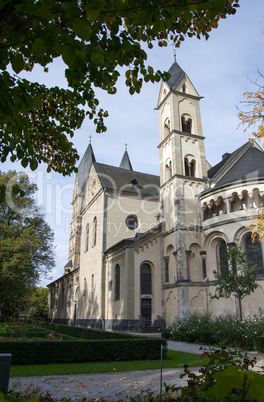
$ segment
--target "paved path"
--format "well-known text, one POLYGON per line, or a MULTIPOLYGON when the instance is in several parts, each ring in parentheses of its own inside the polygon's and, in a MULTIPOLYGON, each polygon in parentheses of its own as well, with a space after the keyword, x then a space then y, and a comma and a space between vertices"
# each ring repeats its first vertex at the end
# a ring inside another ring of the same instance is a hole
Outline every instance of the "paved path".
MULTIPOLYGON (((160 392, 160 370, 149 370, 147 371, 97 374, 52 376, 40 377, 28 377, 10 378, 9 389, 20 391, 24 390, 29 387, 45 394, 47 391, 54 399, 61 400, 62 398, 73 399, 78 399, 87 398, 87 400, 100 399, 107 401, 122 401, 129 400, 129 396, 144 392, 150 389, 155 392, 160 392)), ((172 350, 200 354, 209 347, 202 345, 197 345, 178 342, 168 341, 168 348, 172 350)), ((171 385, 176 384, 180 386, 186 385, 186 380, 179 378, 184 369, 179 369, 165 369, 162 373, 162 384, 165 382, 171 385)), ((197 373, 199 368, 192 370, 197 373)), ((263 359, 263 355, 257 357, 263 359)), ((260 365, 264 365, 262 360, 260 365)))

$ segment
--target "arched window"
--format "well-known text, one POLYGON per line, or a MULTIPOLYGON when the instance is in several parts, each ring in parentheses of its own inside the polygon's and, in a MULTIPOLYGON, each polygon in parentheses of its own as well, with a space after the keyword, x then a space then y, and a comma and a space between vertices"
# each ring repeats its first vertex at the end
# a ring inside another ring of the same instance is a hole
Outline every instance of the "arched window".
POLYGON ((172 165, 171 160, 167 160, 166 164, 165 165, 165 180, 168 181, 172 176, 172 165))
POLYGON ((164 138, 165 138, 169 135, 170 131, 170 122, 169 118, 166 118, 165 122, 164 123, 164 138))
POLYGON ((93 246, 97 245, 96 244, 97 236, 97 218, 95 217, 93 221, 93 246))
POLYGON ((195 159, 190 159, 190 156, 186 156, 184 160, 184 163, 185 175, 191 177, 195 177, 195 171, 196 163, 195 159))
POLYGON ((263 260, 261 246, 259 242, 256 239, 254 243, 253 244, 251 235, 249 235, 246 239, 245 243, 245 247, 247 254, 247 263, 249 267, 253 267, 255 265, 259 266, 258 267, 258 273, 259 275, 263 275, 263 260))
POLYGON ((89 224, 87 224, 86 226, 86 230, 85 245, 85 252, 87 252, 89 247, 89 224))
POLYGON ((185 93, 186 93, 186 84, 184 83, 182 87, 182 92, 185 93))
POLYGON ((120 266, 117 264, 115 267, 114 273, 115 279, 114 298, 116 300, 120 300, 120 266))
POLYGON ((142 265, 141 270, 141 295, 152 295, 152 281, 151 268, 149 264, 146 263, 142 265))
POLYGON ((184 132, 191 133, 192 131, 192 120, 190 116, 188 115, 182 115, 181 119, 182 127, 182 131, 184 132))
POLYGON ((217 267, 219 272, 221 272, 223 270, 228 270, 227 250, 227 246, 225 241, 220 241, 222 242, 218 243, 216 250, 217 262, 217 267))

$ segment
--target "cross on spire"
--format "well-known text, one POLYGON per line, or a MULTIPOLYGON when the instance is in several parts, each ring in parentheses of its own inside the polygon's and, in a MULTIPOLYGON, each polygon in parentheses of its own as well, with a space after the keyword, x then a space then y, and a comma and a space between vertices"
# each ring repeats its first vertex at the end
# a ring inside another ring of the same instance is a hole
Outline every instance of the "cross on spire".
POLYGON ((123 145, 125 145, 125 150, 127 150, 128 143, 127 142, 123 145))
POLYGON ((173 49, 174 59, 174 63, 176 63, 176 49, 173 49))
POLYGON ((89 142, 90 144, 93 137, 92 137, 90 133, 89 140, 89 142))

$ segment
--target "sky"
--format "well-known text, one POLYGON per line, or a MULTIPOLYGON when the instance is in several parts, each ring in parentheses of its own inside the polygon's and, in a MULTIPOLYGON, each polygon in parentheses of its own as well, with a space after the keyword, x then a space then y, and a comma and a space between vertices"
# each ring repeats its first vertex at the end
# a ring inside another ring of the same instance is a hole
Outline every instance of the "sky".
MULTIPOLYGON (((242 102, 244 91, 256 91, 255 81, 259 78, 258 70, 264 74, 264 7, 263 0, 239 0, 240 7, 235 15, 220 21, 218 28, 213 30, 208 41, 188 37, 175 54, 177 62, 189 77, 202 99, 200 104, 203 132, 205 143, 206 158, 211 165, 218 163, 226 152, 232 152, 248 140, 248 136, 243 127, 239 127, 238 109, 246 109, 242 102)), ((107 132, 102 134, 95 133, 95 127, 89 119, 85 120, 80 130, 76 131, 73 141, 81 158, 88 146, 90 137, 97 162, 119 166, 124 152, 126 143, 131 162, 134 170, 152 174, 159 175, 158 130, 158 113, 156 109, 160 84, 145 83, 140 94, 130 95, 125 85, 124 70, 121 73, 117 94, 110 95, 98 90, 99 105, 109 112, 109 116, 106 120, 107 132)), ((64 266, 68 260, 69 231, 71 216, 71 205, 75 174, 65 177, 55 172, 47 173, 44 163, 34 173, 18 164, 7 161, 0 166, 2 173, 10 170, 25 171, 38 186, 37 203, 42 206, 48 223, 54 232, 54 241, 56 256, 56 266, 48 276, 42 279, 40 284, 44 286, 63 275, 64 266)), ((28 78, 33 81, 41 81, 48 86, 67 85, 64 76, 64 63, 58 59, 50 68, 48 74, 42 72, 40 68, 35 68, 28 78)), ((166 49, 156 46, 148 52, 148 63, 155 69, 168 70, 174 61, 173 45, 168 45, 166 49)))

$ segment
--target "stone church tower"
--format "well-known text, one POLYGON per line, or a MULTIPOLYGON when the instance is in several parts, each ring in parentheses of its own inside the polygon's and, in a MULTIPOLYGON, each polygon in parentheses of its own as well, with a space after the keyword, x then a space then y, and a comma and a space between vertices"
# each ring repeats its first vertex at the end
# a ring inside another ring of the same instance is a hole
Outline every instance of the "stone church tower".
POLYGON ((189 281, 189 256, 191 252, 188 245, 199 242, 201 224, 199 220, 196 198, 197 194, 204 190, 206 182, 207 168, 205 157, 199 102, 201 98, 188 77, 175 61, 169 71, 171 76, 168 82, 163 82, 160 89, 157 108, 159 112, 160 183, 160 194, 163 218, 165 223, 164 230, 164 245, 166 272, 166 283, 170 284, 165 291, 167 301, 172 298, 174 307, 178 310, 178 315, 183 316, 189 313, 189 300, 188 287, 183 285, 189 281))

